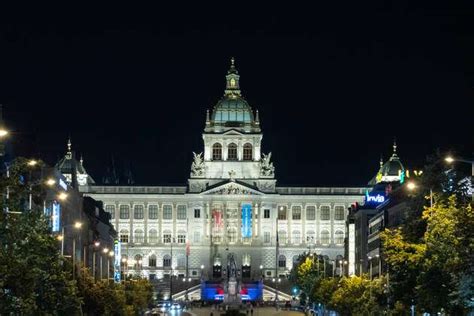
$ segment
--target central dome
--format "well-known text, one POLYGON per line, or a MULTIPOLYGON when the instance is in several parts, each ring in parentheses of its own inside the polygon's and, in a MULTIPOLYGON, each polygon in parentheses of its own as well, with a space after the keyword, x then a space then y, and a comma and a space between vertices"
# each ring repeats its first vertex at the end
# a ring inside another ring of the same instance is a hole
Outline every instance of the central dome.
POLYGON ((212 120, 216 123, 225 124, 227 123, 232 124, 233 122, 238 123, 253 123, 253 115, 252 110, 250 106, 242 97, 238 96, 230 95, 232 96, 226 96, 218 102, 214 108, 212 116, 212 120))

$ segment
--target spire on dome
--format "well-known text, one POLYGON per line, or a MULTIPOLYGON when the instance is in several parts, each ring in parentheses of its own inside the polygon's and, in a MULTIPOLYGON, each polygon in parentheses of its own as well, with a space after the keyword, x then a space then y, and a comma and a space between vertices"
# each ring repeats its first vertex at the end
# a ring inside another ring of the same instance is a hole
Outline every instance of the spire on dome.
POLYGON ((396 157, 397 155, 397 149, 396 138, 394 138, 393 147, 393 152, 392 157, 396 157))
POLYGON ((80 164, 83 165, 83 157, 81 153, 80 160, 80 164))
POLYGON ((255 120, 255 124, 259 124, 260 123, 259 120, 259 112, 257 108, 256 113, 255 120))
POLYGON ((233 56, 231 59, 231 64, 230 68, 227 73, 226 78, 226 87, 224 95, 228 97, 235 98, 238 96, 241 96, 239 81, 240 75, 239 77, 238 72, 235 66, 235 60, 233 56))
POLYGON ((65 154, 66 159, 72 159, 72 147, 71 138, 69 135, 67 145, 67 149, 66 156, 65 154))
POLYGON ((383 156, 381 153, 380 158, 380 162, 379 160, 380 168, 382 168, 383 164, 383 156))

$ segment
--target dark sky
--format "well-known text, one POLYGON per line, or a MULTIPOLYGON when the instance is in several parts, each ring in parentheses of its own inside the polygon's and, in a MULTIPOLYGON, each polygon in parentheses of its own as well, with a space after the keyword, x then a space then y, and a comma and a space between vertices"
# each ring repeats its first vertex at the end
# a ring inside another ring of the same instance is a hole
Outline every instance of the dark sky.
POLYGON ((306 7, 273 6, 269 7, 236 7, 136 8, 126 11, 103 8, 99 11, 64 8, 62 13, 42 7, 41 14, 12 15, 1 23, 0 44, 0 103, 4 103, 4 117, 12 133, 10 139, 17 155, 38 156, 51 163, 64 154, 67 137, 71 135, 74 149, 83 154, 86 168, 95 179, 100 181, 113 155, 118 169, 130 164, 137 184, 184 184, 188 178, 193 151, 202 151, 202 136, 206 109, 211 109, 222 95, 230 57, 234 55, 240 75, 243 94, 253 108, 259 110, 264 135, 263 152, 272 151, 279 185, 363 185, 377 172, 379 155, 390 156, 393 137, 397 138, 399 155, 406 167, 420 166, 427 155, 438 149, 454 151, 466 157, 472 156, 474 87, 474 10, 466 7, 445 8, 428 1, 425 8, 379 2, 368 4, 339 1, 332 6, 306 7))

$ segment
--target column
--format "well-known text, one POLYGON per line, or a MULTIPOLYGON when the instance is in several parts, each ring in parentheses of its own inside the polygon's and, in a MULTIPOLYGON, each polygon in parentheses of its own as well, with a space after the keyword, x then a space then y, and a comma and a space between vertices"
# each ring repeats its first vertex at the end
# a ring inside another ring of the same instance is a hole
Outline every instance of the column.
POLYGON ((162 210, 163 205, 162 203, 160 204, 158 204, 158 210, 159 214, 158 215, 158 243, 162 244, 162 240, 163 232, 162 224, 163 208, 162 210))
POLYGON ((301 207, 301 212, 302 230, 302 237, 301 235, 302 241, 301 239, 302 244, 306 244, 307 243, 306 238, 306 204, 303 204, 301 207))

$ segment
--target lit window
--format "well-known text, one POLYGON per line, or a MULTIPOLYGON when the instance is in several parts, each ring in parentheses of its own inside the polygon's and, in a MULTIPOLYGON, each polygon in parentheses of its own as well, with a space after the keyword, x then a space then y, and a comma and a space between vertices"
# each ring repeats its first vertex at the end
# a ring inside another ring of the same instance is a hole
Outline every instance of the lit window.
POLYGON ((120 233, 120 241, 123 243, 128 243, 129 239, 129 235, 128 230, 121 230, 120 233))
POLYGON ((301 207, 299 206, 293 206, 292 209, 292 219, 295 220, 301 220, 301 207))
POLYGON ((319 219, 324 220, 329 220, 330 218, 330 207, 328 206, 321 206, 320 210, 321 212, 321 218, 319 219))
POLYGON ((301 235, 300 231, 296 230, 292 232, 292 243, 295 244, 300 244, 301 242, 301 235))
POLYGON ((245 143, 243 147, 243 160, 250 161, 253 159, 252 150, 252 145, 249 143, 245 143))
POLYGON ((149 205, 148 210, 149 211, 148 218, 154 220, 154 219, 158 219, 158 205, 149 205))
POLYGON ((163 243, 171 243, 171 232, 167 231, 166 230, 163 234, 163 243))
POLYGON ((306 220, 315 220, 316 216, 316 210, 315 206, 308 206, 306 209, 306 220))
POLYGON ((316 240, 315 237, 315 232, 310 230, 311 231, 307 231, 306 242, 310 244, 314 244, 316 240))
POLYGON ((183 231, 179 231, 177 237, 177 241, 178 243, 183 244, 186 242, 186 233, 183 231))
POLYGON ((218 143, 215 143, 212 147, 212 159, 215 160, 222 160, 222 145, 218 143))
POLYGON ((286 220, 287 218, 286 212, 287 210, 286 206, 279 206, 278 211, 278 219, 281 220, 286 220))
POLYGON ((163 208, 163 219, 167 220, 171 220, 172 218, 172 206, 170 205, 164 205, 163 208))
POLYGON ((334 212, 335 220, 344 220, 344 206, 335 206, 334 212))
POLYGON ((228 153, 227 160, 237 160, 237 145, 234 143, 232 143, 228 145, 228 153))
POLYGON ((177 219, 180 220, 185 220, 187 217, 186 210, 186 206, 184 205, 178 205, 177 208, 177 219))
POLYGON ((129 219, 130 215, 130 213, 129 206, 127 205, 121 205, 120 208, 120 219, 129 219))
POLYGON ((143 219, 144 217, 144 209, 143 205, 135 205, 134 208, 134 219, 143 219))
POLYGON ((115 217, 115 205, 106 205, 105 210, 105 211, 109 213, 111 217, 109 218, 114 219, 115 217))

